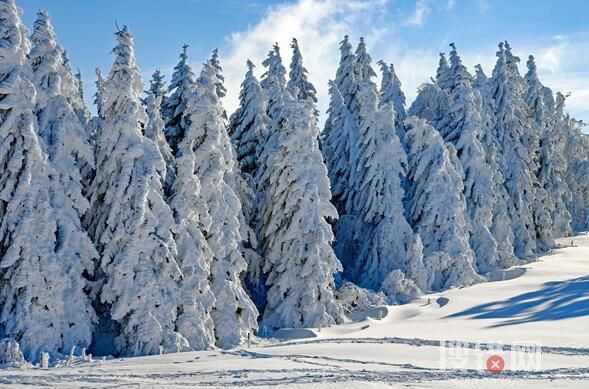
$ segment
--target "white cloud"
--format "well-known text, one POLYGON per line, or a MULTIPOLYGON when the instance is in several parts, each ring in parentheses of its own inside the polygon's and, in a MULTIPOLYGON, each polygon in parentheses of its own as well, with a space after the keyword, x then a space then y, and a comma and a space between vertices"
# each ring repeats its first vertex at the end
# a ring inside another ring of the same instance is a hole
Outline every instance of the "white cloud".
POLYGON ((288 70, 291 55, 290 44, 292 38, 297 38, 310 79, 318 90, 319 106, 321 113, 325 111, 328 102, 327 85, 328 80, 334 78, 339 60, 339 43, 347 33, 356 42, 359 36, 365 36, 368 42, 375 42, 384 35, 384 29, 377 29, 370 23, 385 13, 388 0, 300 0, 295 3, 278 5, 269 8, 261 20, 245 31, 234 33, 226 39, 223 63, 229 91, 225 103, 230 113, 237 107, 238 102, 239 86, 246 72, 245 61, 251 59, 257 66, 258 76, 263 72, 261 63, 275 42, 279 43, 284 63, 288 70))
MULTIPOLYGON (((237 109, 239 88, 246 70, 245 61, 250 58, 257 66, 258 77, 263 71, 261 63, 275 42, 279 43, 284 63, 287 68, 291 57, 290 42, 293 37, 297 38, 311 79, 318 91, 320 113, 324 114, 329 101, 327 81, 335 76, 339 60, 339 43, 347 33, 355 45, 360 36, 365 36, 369 52, 375 62, 380 59, 393 63, 402 83, 409 104, 413 101, 419 86, 436 73, 439 50, 448 51, 446 38, 442 37, 438 42, 431 42, 425 47, 413 47, 400 38, 399 29, 403 29, 403 23, 395 23, 402 15, 387 13, 388 0, 297 0, 293 2, 270 7, 261 19, 246 30, 228 36, 223 51, 223 63, 229 93, 224 102, 230 113, 237 109)), ((555 91, 572 92, 572 96, 567 100, 568 110, 589 122, 589 85, 589 73, 586 69, 585 53, 589 51, 589 36, 576 36, 556 36, 548 39, 541 37, 537 41, 511 42, 515 53, 522 58, 521 69, 525 73, 525 64, 528 54, 535 54, 541 81, 555 91)), ((479 46, 475 49, 462 49, 457 41, 459 51, 465 63, 473 73, 473 66, 480 63, 490 77, 496 58, 497 46, 479 46)), ((416 4, 416 12, 420 6, 428 9, 428 1, 418 0, 416 4)), ((420 17, 423 23, 428 11, 424 8, 420 17)))
MULTIPOLYGON (((431 12, 430 5, 428 0, 417 0, 416 3, 414 12, 410 16, 405 23, 406 25, 413 26, 422 26, 430 12, 431 12)), ((451 2, 448 3, 449 9, 450 7, 451 2)))

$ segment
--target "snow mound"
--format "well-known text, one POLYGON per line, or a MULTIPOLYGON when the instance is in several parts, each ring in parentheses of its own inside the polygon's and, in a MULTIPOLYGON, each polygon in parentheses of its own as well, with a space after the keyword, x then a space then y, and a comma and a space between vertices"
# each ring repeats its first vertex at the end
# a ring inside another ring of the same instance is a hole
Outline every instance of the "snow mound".
POLYGON ((14 367, 23 368, 27 366, 27 363, 24 358, 23 354, 17 341, 11 338, 5 338, 0 340, 0 365, 4 367, 14 367))
POLYGON ((356 310, 350 313, 349 316, 350 319, 355 322, 365 321, 369 318, 379 320, 383 319, 387 316, 389 311, 387 306, 371 306, 360 310, 356 310))
POLYGON ((526 269, 517 267, 518 268, 512 268, 504 270, 497 270, 488 274, 487 277, 488 281, 493 282, 511 280, 520 277, 526 273, 526 269))

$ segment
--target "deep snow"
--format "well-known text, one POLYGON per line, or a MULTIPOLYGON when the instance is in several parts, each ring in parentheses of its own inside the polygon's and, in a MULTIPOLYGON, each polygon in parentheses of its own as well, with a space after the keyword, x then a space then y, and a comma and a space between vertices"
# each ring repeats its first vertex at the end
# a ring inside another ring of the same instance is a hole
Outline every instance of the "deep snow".
POLYGON ((42 387, 224 387, 313 387, 330 388, 379 387, 383 386, 449 388, 496 387, 529 388, 554 387, 588 387, 589 377, 589 235, 559 240, 560 245, 570 245, 572 239, 575 246, 559 249, 537 261, 493 275, 495 281, 429 295, 406 305, 372 309, 365 321, 319 329, 282 330, 278 335, 287 341, 261 340, 252 346, 228 351, 209 351, 87 362, 76 361, 71 367, 55 367, 47 370, 37 369, 0 369, 0 387, 15 387, 31 385, 42 387), (513 343, 540 344, 543 353, 523 370, 512 370, 511 347, 513 343), (504 356, 507 369, 498 375, 477 367, 477 358, 484 360, 493 353, 504 356), (457 350, 468 355, 463 370, 453 370, 457 350), (447 341, 470 342, 459 349, 447 341), (441 358, 446 358, 446 369, 441 363, 441 358))

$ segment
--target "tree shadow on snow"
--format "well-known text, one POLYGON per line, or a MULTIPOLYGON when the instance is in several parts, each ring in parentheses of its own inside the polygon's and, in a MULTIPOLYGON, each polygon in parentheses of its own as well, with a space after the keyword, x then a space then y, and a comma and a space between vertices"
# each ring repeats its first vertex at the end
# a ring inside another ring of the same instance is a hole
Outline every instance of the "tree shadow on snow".
POLYGON ((509 319, 493 325, 490 328, 507 326, 538 321, 553 321, 576 317, 589 316, 589 276, 585 276, 563 281, 545 283, 539 290, 518 295, 505 300, 483 304, 448 316, 449 317, 470 316, 474 319, 509 319))

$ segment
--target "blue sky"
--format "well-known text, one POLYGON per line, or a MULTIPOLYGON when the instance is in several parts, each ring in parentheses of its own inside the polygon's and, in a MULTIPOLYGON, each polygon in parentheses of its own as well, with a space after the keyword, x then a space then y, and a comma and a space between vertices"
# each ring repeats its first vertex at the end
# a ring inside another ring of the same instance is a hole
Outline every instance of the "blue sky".
POLYGON ((189 43, 191 59, 197 69, 215 47, 221 48, 230 91, 226 104, 229 109, 234 109, 246 58, 259 64, 274 41, 280 42, 285 60, 290 56, 288 43, 292 37, 298 37, 311 79, 318 87, 322 110, 326 105, 326 82, 334 76, 339 56, 338 42, 345 33, 355 42, 364 35, 374 60, 384 59, 395 64, 410 101, 415 95, 417 87, 435 73, 438 52, 447 50, 448 43, 455 42, 467 65, 481 64, 490 75, 498 41, 508 39, 524 64, 528 54, 536 55, 542 82, 555 89, 573 93, 568 104, 570 111, 589 122, 589 27, 586 18, 589 13, 589 2, 581 0, 554 1, 514 0, 294 0, 290 1, 236 0, 17 0, 17 4, 24 10, 23 20, 30 28, 37 10, 44 9, 50 12, 60 42, 69 52, 73 65, 81 69, 90 94, 94 79, 93 70, 97 65, 107 72, 112 62, 110 52, 114 44, 115 21, 129 26, 135 37, 138 62, 146 77, 158 66, 168 73, 176 62, 182 44, 189 43))

